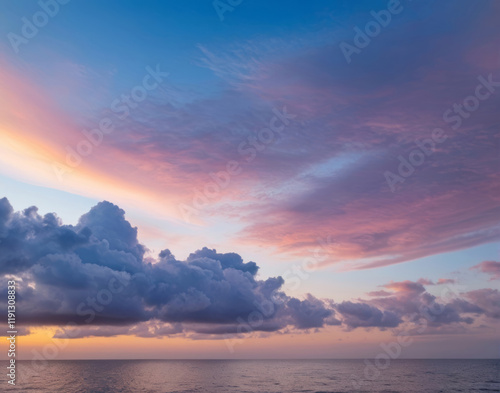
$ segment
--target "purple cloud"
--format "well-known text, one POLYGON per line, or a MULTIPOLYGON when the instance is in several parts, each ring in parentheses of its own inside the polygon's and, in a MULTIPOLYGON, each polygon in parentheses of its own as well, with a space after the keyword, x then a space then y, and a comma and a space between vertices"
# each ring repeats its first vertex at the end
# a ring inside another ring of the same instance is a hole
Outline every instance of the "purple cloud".
POLYGON ((137 231, 125 218, 125 211, 107 201, 99 203, 80 219, 76 226, 63 225, 55 214, 39 215, 35 206, 16 213, 5 198, 0 200, 0 289, 6 294, 8 275, 14 274, 18 277, 17 300, 19 307, 19 321, 22 326, 56 325, 61 328, 55 337, 112 336, 126 334, 147 337, 178 335, 189 337, 236 335, 254 332, 281 332, 317 329, 329 326, 341 326, 348 330, 363 328, 389 329, 417 323, 423 317, 434 330, 449 325, 471 325, 477 317, 500 318, 498 290, 488 289, 471 291, 447 302, 427 292, 422 284, 430 285, 429 280, 393 282, 383 285, 384 290, 372 292, 369 299, 336 303, 330 299, 319 299, 309 294, 302 300, 287 295, 282 289, 284 281, 281 277, 258 278, 259 267, 254 261, 246 262, 236 253, 218 253, 213 249, 203 248, 189 255, 185 262, 178 260, 166 248, 155 258, 144 258, 146 247, 137 241, 137 231))

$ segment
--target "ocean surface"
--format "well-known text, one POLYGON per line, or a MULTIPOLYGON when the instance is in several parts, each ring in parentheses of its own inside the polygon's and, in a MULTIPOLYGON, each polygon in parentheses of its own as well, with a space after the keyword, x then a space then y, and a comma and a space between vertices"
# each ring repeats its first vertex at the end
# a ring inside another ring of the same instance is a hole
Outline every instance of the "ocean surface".
MULTIPOLYGON (((500 360, 393 360, 388 364, 380 364, 377 368, 371 360, 368 366, 363 360, 99 360, 95 361, 54 361, 36 364, 37 372, 33 371, 33 362, 18 362, 16 387, 8 384, 6 373, 2 373, 0 392, 83 393, 131 392, 135 393, 184 392, 224 393, 303 392, 369 392, 373 393, 446 392, 500 392, 500 360)), ((1 362, 4 368, 8 362, 1 362)))

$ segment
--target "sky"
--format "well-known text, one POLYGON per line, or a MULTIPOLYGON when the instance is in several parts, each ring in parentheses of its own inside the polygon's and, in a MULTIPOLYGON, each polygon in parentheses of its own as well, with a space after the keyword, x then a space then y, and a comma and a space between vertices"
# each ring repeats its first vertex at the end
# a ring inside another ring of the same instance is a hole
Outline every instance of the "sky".
POLYGON ((0 287, 5 308, 9 280, 16 279, 20 333, 19 352, 23 359, 141 358, 374 358, 387 343, 409 336, 400 358, 495 358, 499 356, 500 280, 500 46, 500 3, 493 1, 326 1, 302 2, 230 0, 164 1, 22 0, 0 2, 0 287))

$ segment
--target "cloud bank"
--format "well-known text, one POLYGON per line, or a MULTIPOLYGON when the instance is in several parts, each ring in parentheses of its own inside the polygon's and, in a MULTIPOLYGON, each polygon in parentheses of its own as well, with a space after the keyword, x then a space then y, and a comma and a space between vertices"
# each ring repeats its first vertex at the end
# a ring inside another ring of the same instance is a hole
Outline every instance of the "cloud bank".
MULTIPOLYGON (((289 296, 282 290, 283 277, 259 278, 259 265, 254 262, 246 262, 236 253, 220 253, 205 247, 194 252, 184 261, 177 260, 168 249, 162 250, 156 258, 146 257, 147 248, 137 241, 137 229, 126 220, 124 211, 110 202, 101 202, 81 217, 75 226, 63 224, 55 214, 39 215, 35 206, 16 213, 5 197, 0 202, 0 285, 2 293, 6 293, 8 278, 14 276, 18 281, 17 298, 19 323, 25 327, 45 325, 62 327, 55 337, 112 336, 122 334, 131 334, 142 337, 181 335, 189 337, 218 337, 255 332, 302 331, 336 325, 348 331, 358 328, 396 328, 430 315, 429 323, 435 329, 473 324, 476 318, 500 319, 500 294, 498 290, 484 289, 458 294, 448 300, 429 294, 424 285, 436 285, 428 280, 393 282, 383 285, 384 290, 372 292, 369 299, 336 303, 330 299, 319 299, 310 294, 301 299, 289 296)), ((444 287, 452 282, 444 279, 437 283, 444 287)))

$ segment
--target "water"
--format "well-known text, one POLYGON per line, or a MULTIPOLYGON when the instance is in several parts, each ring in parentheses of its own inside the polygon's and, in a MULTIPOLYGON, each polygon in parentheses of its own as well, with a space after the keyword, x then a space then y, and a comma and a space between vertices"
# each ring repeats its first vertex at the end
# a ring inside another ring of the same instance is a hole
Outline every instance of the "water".
MULTIPOLYGON (((0 392, 65 393, 106 393, 110 392, 157 393, 179 393, 190 392, 217 393, 312 392, 369 392, 373 393, 448 392, 500 392, 500 360, 395 360, 385 369, 367 368, 362 360, 100 360, 96 361, 52 361, 43 366, 38 375, 28 375, 32 362, 18 362, 18 385, 14 387, 8 386, 6 375, 2 373, 0 384, 0 392), (355 379, 362 385, 352 385, 355 379), (379 376, 374 370, 380 371, 379 376)), ((1 362, 3 368, 7 363, 1 362)))

